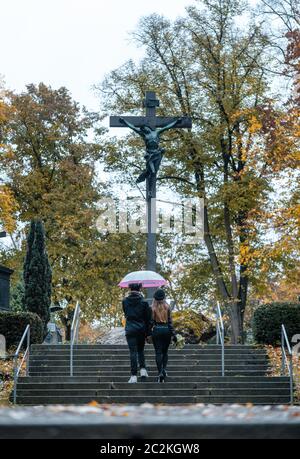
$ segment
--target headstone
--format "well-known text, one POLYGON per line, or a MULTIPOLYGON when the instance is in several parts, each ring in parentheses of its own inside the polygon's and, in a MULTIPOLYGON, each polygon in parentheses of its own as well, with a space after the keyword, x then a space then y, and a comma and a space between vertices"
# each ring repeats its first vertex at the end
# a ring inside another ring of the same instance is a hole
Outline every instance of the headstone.
POLYGON ((0 265, 0 311, 8 311, 10 308, 9 304, 10 296, 10 276, 11 276, 13 272, 14 271, 10 269, 0 265))
POLYGON ((0 334, 0 359, 5 359, 6 357, 6 341, 5 336, 4 336, 0 334))
POLYGON ((57 345, 62 343, 62 335, 60 330, 55 323, 51 322, 49 322, 47 326, 48 330, 48 333, 44 341, 44 344, 51 345, 57 345))

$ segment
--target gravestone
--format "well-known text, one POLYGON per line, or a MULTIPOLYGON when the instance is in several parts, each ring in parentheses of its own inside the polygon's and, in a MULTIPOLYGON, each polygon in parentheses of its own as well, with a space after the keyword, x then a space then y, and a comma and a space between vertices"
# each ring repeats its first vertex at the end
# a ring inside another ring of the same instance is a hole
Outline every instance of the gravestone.
POLYGON ((10 269, 0 265, 0 311, 8 311, 10 308, 9 304, 10 294, 10 276, 11 276, 13 272, 14 271, 10 269))
MULTIPOLYGON (((0 334, 0 359, 5 359, 6 357, 6 339, 4 335, 0 334)), ((1 389, 1 380, 0 382, 0 391, 1 389)))

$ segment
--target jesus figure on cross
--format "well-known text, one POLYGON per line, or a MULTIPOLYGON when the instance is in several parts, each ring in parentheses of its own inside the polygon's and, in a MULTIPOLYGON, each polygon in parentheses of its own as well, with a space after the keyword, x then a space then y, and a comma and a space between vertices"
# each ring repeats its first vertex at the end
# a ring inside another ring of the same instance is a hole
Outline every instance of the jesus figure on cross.
POLYGON ((137 180, 137 183, 141 183, 153 175, 157 176, 165 149, 161 148, 159 144, 160 142, 160 135, 164 132, 173 128, 180 124, 182 120, 182 117, 175 120, 163 127, 159 128, 152 128, 148 126, 144 125, 139 128, 134 125, 123 118, 119 118, 120 123, 128 127, 138 134, 142 137, 145 143, 146 147, 146 153, 145 157, 146 163, 146 170, 141 174, 137 180))

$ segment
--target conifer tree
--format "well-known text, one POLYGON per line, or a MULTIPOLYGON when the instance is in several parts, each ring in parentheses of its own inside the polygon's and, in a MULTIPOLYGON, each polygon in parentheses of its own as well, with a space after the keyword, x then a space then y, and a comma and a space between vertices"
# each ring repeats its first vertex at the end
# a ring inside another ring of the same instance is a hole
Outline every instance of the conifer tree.
POLYGON ((50 317, 51 295, 51 289, 52 275, 45 244, 45 233, 43 223, 39 220, 31 223, 31 226, 27 241, 27 252, 24 267, 24 282, 25 286, 24 305, 27 311, 38 314, 44 323, 44 334, 47 335, 47 327, 50 317))

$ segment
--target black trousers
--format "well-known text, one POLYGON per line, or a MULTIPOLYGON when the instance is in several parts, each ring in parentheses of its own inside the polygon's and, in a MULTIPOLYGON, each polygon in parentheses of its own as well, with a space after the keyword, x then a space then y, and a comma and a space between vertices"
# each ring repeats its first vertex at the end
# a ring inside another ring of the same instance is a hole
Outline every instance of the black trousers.
POLYGON ((156 355, 156 361, 158 373, 161 374, 163 370, 167 370, 168 356, 168 351, 171 341, 172 336, 170 332, 168 327, 163 327, 157 326, 154 327, 152 337, 156 355))
POLYGON ((132 376, 137 376, 138 368, 138 363, 140 368, 146 368, 145 361, 144 349, 145 345, 145 340, 146 338, 144 333, 131 333, 133 334, 126 335, 126 337, 130 353, 131 371, 132 376))

